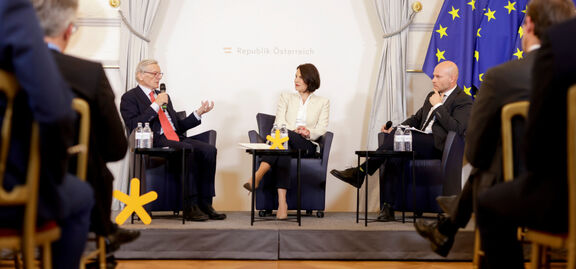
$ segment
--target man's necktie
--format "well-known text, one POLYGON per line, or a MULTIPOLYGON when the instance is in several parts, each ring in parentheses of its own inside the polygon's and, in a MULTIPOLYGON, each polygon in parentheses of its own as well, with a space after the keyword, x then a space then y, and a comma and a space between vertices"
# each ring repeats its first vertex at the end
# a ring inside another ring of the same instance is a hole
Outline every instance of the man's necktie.
MULTIPOLYGON (((429 112, 427 120, 425 122, 420 130, 425 131, 427 127, 434 118, 434 110, 433 110, 429 112)), ((442 104, 446 101, 447 97, 446 95, 443 95, 442 102, 442 104)))
MULTIPOLYGON (((158 111, 158 115, 161 125, 162 128, 164 132, 165 137, 169 140, 175 141, 179 141, 179 137, 178 136, 175 132, 166 115, 164 111, 160 108, 158 111)), ((154 91, 150 91, 150 94, 151 102, 155 102, 154 91)))

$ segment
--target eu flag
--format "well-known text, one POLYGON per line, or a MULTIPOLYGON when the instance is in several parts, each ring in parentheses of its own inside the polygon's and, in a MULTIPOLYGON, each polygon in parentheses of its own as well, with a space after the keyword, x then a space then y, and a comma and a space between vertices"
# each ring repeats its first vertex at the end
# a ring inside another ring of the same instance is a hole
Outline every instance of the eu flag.
POLYGON ((522 57, 523 53, 519 43, 522 33, 521 25, 524 19, 528 0, 518 0, 514 1, 500 0, 445 0, 436 22, 434 28, 423 67, 423 71, 433 78, 433 69, 440 61, 449 60, 455 62, 459 68, 458 84, 469 96, 474 96, 482 81, 483 75, 487 69, 504 62, 522 57))

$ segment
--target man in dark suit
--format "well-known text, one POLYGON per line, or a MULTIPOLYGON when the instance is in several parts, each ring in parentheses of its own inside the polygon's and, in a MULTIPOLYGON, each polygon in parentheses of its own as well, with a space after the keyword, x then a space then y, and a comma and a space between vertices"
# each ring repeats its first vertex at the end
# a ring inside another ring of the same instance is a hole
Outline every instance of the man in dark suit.
POLYGON ((568 20, 572 13, 572 4, 570 0, 556 0, 552 1, 532 0, 527 7, 527 13, 523 27, 522 48, 527 53, 522 59, 510 61, 490 69, 486 73, 473 107, 469 123, 469 129, 473 131, 467 133, 466 140, 467 147, 465 153, 468 161, 472 164, 474 168, 460 195, 454 200, 446 198, 440 198, 448 202, 443 207, 447 208, 450 218, 443 218, 437 222, 427 222, 421 218, 415 224, 417 231, 431 242, 432 249, 440 255, 446 256, 451 248, 456 232, 467 225, 473 211, 473 202, 478 192, 502 181, 503 174, 502 165, 501 116, 502 107, 508 103, 525 100, 529 98, 531 87, 532 70, 536 56, 536 51, 540 46, 540 37, 550 26, 568 20))
POLYGON ((94 190, 95 204, 92 211, 91 228, 98 235, 106 236, 108 240, 108 252, 114 251, 121 244, 135 240, 139 236, 139 232, 120 228, 111 222, 111 212, 113 177, 105 163, 121 160, 125 155, 127 148, 127 143, 123 126, 114 101, 114 95, 101 64, 62 54, 66 48, 75 30, 75 26, 72 22, 78 7, 78 0, 58 1, 33 0, 39 20, 45 34, 45 40, 52 51, 61 73, 72 88, 75 95, 89 103, 90 107, 90 121, 89 154, 86 178, 94 190))
MULTIPOLYGON (((576 83, 576 21, 575 18, 551 28, 543 34, 542 45, 536 56, 533 72, 532 85, 532 92, 525 136, 525 156, 527 171, 512 181, 496 185, 478 195, 478 226, 480 231, 482 248, 485 254, 487 268, 524 268, 522 245, 517 239, 517 227, 522 226, 554 233, 566 233, 568 228, 567 175, 567 136, 566 132, 567 118, 567 89, 576 83)), ((565 9, 573 15, 574 7, 571 2, 565 9)), ((550 1, 545 1, 548 6, 550 1)))
MULTIPOLYGON (((15 185, 24 184, 27 170, 31 123, 33 119, 39 123, 41 136, 41 167, 37 222, 43 224, 51 220, 56 220, 62 231, 60 239, 53 244, 53 268, 77 268, 86 242, 89 225, 90 210, 93 204, 92 191, 89 185, 66 173, 67 149, 73 142, 73 132, 74 114, 71 107, 71 94, 67 85, 59 74, 57 67, 42 39, 42 34, 33 8, 29 0, 0 1, 0 69, 14 73, 22 90, 16 99, 10 146, 3 186, 10 191, 15 185)), ((0 208, 0 227, 22 227, 22 209, 0 208)), ((0 107, 5 107, 6 103, 3 97, 0 101, 0 107)), ((24 265, 29 268, 34 265, 24 265)))
POLYGON ((184 218, 194 221, 203 221, 209 219, 221 220, 226 218, 225 214, 218 213, 212 206, 212 199, 215 195, 214 184, 216 165, 216 148, 208 143, 186 137, 186 131, 200 124, 202 115, 212 110, 214 104, 207 101, 202 102, 200 107, 184 119, 179 119, 166 92, 156 92, 163 74, 156 60, 143 60, 138 64, 136 72, 137 87, 130 90, 123 95, 121 99, 120 110, 127 129, 131 131, 136 128, 138 122, 144 123, 148 122, 154 134, 153 139, 153 147, 167 147, 192 149, 193 154, 188 165, 192 167, 189 179, 189 192, 191 196, 187 199, 191 203, 185 206, 184 218))
MULTIPOLYGON (((448 131, 454 131, 459 135, 464 136, 473 100, 457 86, 458 68, 452 61, 444 61, 435 66, 433 82, 434 90, 428 94, 426 100, 423 105, 416 113, 401 124, 416 128, 423 131, 424 133, 413 132, 413 148, 417 153, 416 159, 440 159, 448 131)), ((363 182, 357 183, 355 178, 359 172, 363 181, 365 173, 372 175, 384 162, 385 158, 371 158, 359 167, 351 168, 342 171, 332 170, 331 174, 359 189, 363 182)), ((380 220, 393 220, 393 212, 390 205, 384 204, 381 210, 380 220)), ((377 150, 393 150, 393 135, 387 135, 383 144, 377 150)), ((387 128, 383 126, 381 131, 390 134, 395 130, 391 127, 387 128)), ((391 170, 393 164, 387 164, 386 171, 391 170)))

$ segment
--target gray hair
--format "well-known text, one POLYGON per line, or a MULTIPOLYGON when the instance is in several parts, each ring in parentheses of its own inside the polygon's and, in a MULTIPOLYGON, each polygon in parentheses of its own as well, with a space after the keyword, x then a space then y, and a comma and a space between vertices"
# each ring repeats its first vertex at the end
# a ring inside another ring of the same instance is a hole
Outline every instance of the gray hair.
POLYGON ((32 0, 32 2, 39 20, 45 36, 54 37, 63 33, 66 29, 75 19, 78 6, 78 0, 32 0))
POLYGON ((141 61, 140 61, 137 66, 136 68, 136 72, 135 74, 137 82, 138 80, 137 74, 139 73, 142 73, 146 71, 145 68, 146 67, 154 64, 158 65, 158 61, 153 59, 145 59, 141 61))

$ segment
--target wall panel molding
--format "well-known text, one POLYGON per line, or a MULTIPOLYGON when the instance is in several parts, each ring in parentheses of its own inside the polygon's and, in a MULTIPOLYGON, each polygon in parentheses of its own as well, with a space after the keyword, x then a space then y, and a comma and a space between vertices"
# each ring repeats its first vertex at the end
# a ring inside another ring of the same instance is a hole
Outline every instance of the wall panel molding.
POLYGON ((120 27, 121 22, 121 18, 78 18, 75 23, 79 26, 100 27, 120 27))

